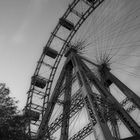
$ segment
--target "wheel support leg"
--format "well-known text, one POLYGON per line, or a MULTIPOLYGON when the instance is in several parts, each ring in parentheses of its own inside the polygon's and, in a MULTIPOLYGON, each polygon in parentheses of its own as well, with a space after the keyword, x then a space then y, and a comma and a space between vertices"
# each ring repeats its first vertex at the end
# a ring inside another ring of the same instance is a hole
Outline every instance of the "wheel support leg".
POLYGON ((124 84, 116 77, 110 72, 108 71, 106 71, 106 75, 107 74, 109 79, 124 93, 128 98, 129 99, 140 109, 140 97, 137 95, 130 89, 124 84))
POLYGON ((49 121, 54 108, 58 97, 61 89, 61 87, 63 83, 65 77, 66 69, 65 71, 66 66, 65 64, 61 72, 57 82, 55 88, 53 92, 50 100, 45 111, 45 113, 43 117, 43 119, 40 125, 38 132, 38 136, 37 136, 39 140, 43 138, 44 137, 46 133, 48 128, 46 127, 48 127, 48 123, 49 121))
POLYGON ((114 140, 114 138, 112 136, 108 126, 102 114, 99 110, 100 110, 98 106, 99 105, 95 106, 94 100, 93 102, 92 97, 94 93, 92 91, 88 81, 84 72, 81 66, 81 64, 79 60, 76 56, 77 55, 73 55, 72 59, 73 65, 74 63, 76 73, 79 81, 79 83, 83 90, 83 94, 85 102, 87 100, 88 100, 93 111, 93 113, 94 111, 97 117, 97 121, 99 124, 101 128, 103 135, 104 139, 107 140, 114 140))
POLYGON ((61 134, 60 140, 68 140, 69 124, 70 113, 71 99, 71 94, 72 78, 72 70, 73 66, 72 66, 71 62, 69 62, 66 67, 66 78, 65 89, 64 98, 63 113, 62 125, 61 134))
POLYGON ((140 135, 140 127, 138 125, 132 118, 123 108, 120 104, 112 95, 102 84, 99 80, 100 79, 97 79, 93 72, 85 65, 87 64, 83 64, 85 63, 81 61, 81 64, 83 68, 84 69, 86 74, 89 79, 94 85, 101 94, 107 98, 105 99, 109 99, 107 100, 114 105, 114 109, 116 113, 120 118, 122 121, 126 126, 132 134, 133 135, 140 135))

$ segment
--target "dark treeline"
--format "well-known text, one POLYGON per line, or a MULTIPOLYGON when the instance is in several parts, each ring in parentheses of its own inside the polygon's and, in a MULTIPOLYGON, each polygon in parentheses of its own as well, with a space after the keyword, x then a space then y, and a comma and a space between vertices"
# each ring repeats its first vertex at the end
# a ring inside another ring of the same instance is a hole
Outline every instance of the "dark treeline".
POLYGON ((20 114, 17 105, 18 101, 15 100, 15 98, 10 97, 10 91, 6 86, 5 84, 1 83, 0 84, 0 140, 28 140, 28 138, 25 134, 25 120, 22 115, 18 115, 20 114))

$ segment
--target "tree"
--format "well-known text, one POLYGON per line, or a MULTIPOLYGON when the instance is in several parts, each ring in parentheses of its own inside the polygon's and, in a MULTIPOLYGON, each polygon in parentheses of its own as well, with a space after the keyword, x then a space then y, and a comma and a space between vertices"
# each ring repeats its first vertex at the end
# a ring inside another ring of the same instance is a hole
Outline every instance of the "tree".
POLYGON ((26 135, 24 133, 24 124, 25 124, 23 115, 18 115, 19 111, 18 112, 17 105, 18 101, 14 100, 16 99, 9 96, 10 92, 10 90, 4 85, 6 84, 1 83, 0 86, 0 136, 1 140, 23 140, 27 139, 26 135))

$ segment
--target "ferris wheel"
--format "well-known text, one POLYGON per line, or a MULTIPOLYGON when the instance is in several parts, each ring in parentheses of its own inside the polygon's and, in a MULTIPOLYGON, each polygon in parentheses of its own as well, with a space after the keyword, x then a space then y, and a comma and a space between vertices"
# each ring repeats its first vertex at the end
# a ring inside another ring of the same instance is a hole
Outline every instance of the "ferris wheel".
POLYGON ((47 140, 112 140, 116 140, 125 139, 127 137, 139 139, 140 131, 140 91, 139 93, 140 74, 139 69, 140 51, 139 47, 140 43, 140 2, 137 0, 123 0, 74 0, 69 4, 65 13, 60 17, 56 26, 50 36, 37 64, 35 71, 32 77, 27 99, 25 110, 26 122, 26 132, 32 139, 47 140))

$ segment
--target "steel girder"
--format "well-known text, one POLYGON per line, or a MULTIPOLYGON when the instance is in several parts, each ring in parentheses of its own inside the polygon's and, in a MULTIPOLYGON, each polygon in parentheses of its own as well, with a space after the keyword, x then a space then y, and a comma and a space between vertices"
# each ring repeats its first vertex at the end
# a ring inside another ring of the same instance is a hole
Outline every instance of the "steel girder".
MULTIPOLYGON (((84 103, 81 93, 81 89, 79 89, 74 95, 72 98, 71 103, 70 114, 70 118, 73 116, 84 107, 84 103)), ((49 131, 51 135, 57 131, 61 126, 62 118, 63 115, 62 114, 58 116, 49 126, 49 131)))
POLYGON ((119 117, 129 130, 132 134, 133 135, 139 135, 140 133, 140 127, 138 125, 132 118, 125 110, 121 105, 111 94, 102 84, 99 80, 100 79, 97 79, 93 72, 81 61, 82 66, 83 64, 83 68, 85 71, 86 75, 89 79, 95 86, 102 95, 106 97, 106 98, 109 102, 114 104, 114 109, 116 113, 119 117))

